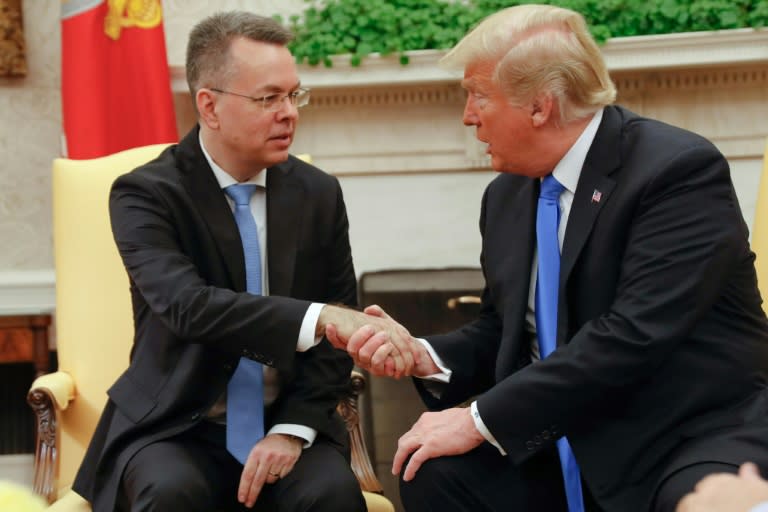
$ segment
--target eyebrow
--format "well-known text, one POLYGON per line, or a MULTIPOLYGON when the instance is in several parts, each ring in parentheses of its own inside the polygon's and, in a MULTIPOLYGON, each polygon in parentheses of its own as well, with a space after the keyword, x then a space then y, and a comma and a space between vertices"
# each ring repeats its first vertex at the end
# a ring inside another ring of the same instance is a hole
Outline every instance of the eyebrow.
MULTIPOLYGON (((283 88, 276 85, 268 84, 260 89, 259 94, 266 93, 279 93, 283 92, 283 88)), ((289 89, 289 91, 295 91, 301 87, 301 83, 302 82, 298 81, 295 86, 289 89)))

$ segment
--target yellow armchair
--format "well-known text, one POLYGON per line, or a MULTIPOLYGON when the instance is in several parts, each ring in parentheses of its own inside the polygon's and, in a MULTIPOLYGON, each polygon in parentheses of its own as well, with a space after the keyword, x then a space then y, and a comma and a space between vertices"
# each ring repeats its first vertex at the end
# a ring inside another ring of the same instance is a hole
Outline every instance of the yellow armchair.
MULTIPOLYGON (((56 159, 53 164, 53 221, 56 279, 56 316, 59 371, 35 379, 27 398, 37 417, 37 437, 34 472, 34 490, 52 503, 50 510, 73 512, 90 511, 90 504, 70 489, 106 400, 106 391, 127 366, 133 335, 133 322, 128 280, 112 237, 108 211, 108 195, 112 182, 119 176, 157 156, 168 145, 162 144, 132 149, 108 156, 89 160, 56 159)), ((381 493, 382 488, 373 472, 360 429, 357 400, 365 385, 363 376, 353 371, 350 381, 349 396, 338 405, 350 433, 352 450, 352 468, 363 489, 369 511, 394 512, 394 507, 381 493)))
POLYGON ((768 142, 763 161, 763 166, 756 206, 755 217, 751 238, 751 245, 753 250, 756 254, 756 267, 759 287, 763 298, 763 308, 768 314, 768 142))

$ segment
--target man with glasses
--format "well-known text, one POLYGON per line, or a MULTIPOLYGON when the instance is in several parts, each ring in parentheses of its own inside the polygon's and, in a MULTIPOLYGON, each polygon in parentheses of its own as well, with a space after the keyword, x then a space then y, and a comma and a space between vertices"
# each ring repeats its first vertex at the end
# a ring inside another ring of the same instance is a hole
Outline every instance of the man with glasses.
POLYGON ((348 238, 348 221, 338 180, 289 155, 300 108, 309 102, 309 90, 301 87, 293 58, 286 46, 292 34, 273 20, 244 12, 228 12, 206 18, 191 31, 187 52, 187 80, 198 115, 198 124, 179 144, 168 148, 157 159, 116 180, 109 199, 112 229, 130 279, 136 331, 130 366, 109 391, 109 398, 73 488, 92 503, 95 512, 161 510, 205 511, 242 509, 353 512, 366 510, 362 494, 349 465, 348 433, 335 408, 349 379, 352 362, 348 355, 335 349, 321 336, 325 323, 338 321, 349 330, 371 322, 385 331, 394 325, 325 303, 356 304, 356 282, 348 238))

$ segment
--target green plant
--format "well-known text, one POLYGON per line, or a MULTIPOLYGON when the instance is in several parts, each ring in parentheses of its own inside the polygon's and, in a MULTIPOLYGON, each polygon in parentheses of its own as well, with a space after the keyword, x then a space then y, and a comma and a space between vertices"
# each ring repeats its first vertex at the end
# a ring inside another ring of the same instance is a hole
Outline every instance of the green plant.
MULTIPOLYGON (((349 54, 352 66, 358 66, 369 53, 399 54, 401 64, 408 64, 407 51, 421 49, 442 49, 451 47, 482 18, 505 7, 532 2, 516 0, 304 0, 310 5, 301 16, 291 16, 289 23, 296 36, 290 47, 298 61, 316 65, 322 62, 328 67, 332 66, 331 55, 349 54)), ((768 25, 768 0, 540 0, 536 2, 570 8, 584 15, 595 38, 601 42, 613 37, 764 26, 768 25)))

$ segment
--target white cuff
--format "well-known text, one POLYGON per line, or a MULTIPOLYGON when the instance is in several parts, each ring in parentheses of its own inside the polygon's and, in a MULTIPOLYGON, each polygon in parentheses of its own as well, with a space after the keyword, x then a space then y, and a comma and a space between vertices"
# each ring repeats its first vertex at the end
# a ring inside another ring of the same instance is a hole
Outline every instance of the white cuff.
POLYGON ((768 512, 768 502, 764 502, 755 506, 748 511, 750 512, 768 512))
POLYGON ((269 430, 267 434, 282 434, 291 435, 303 439, 305 442, 303 446, 304 449, 311 447, 317 435, 317 431, 307 426, 295 424, 276 424, 269 430))
POLYGON ((445 367, 442 360, 432 347, 425 339, 419 338, 414 338, 424 346, 436 365, 442 372, 422 377, 422 379, 445 383, 449 383, 453 371, 445 367))
POLYGON ((315 337, 315 333, 317 324, 321 311, 324 306, 322 303, 312 303, 307 310, 301 325, 298 341, 295 349, 299 352, 304 352, 312 348, 318 344, 322 338, 322 336, 315 337))
POLYGON ((506 456, 507 454, 505 450, 501 446, 487 428, 484 423, 477 408, 477 401, 473 401, 470 406, 472 419, 473 419, 476 427, 483 437, 490 443, 498 449, 502 456, 506 456))

